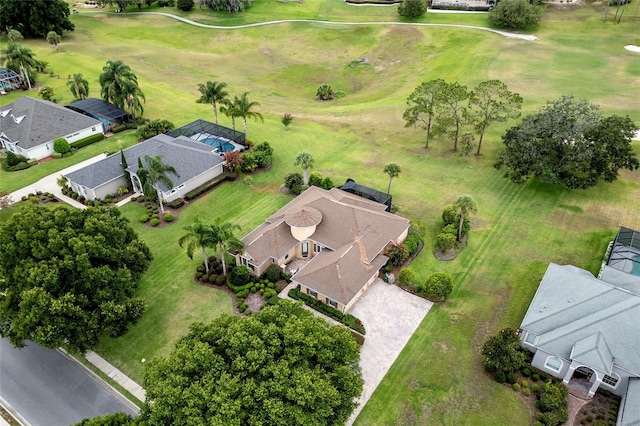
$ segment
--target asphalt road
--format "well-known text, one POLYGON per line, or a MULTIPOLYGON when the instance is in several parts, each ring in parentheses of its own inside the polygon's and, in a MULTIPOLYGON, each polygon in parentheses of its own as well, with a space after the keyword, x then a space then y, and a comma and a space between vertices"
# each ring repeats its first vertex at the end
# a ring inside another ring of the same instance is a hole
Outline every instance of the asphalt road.
POLYGON ((0 339, 0 397, 27 422, 34 426, 65 426, 76 423, 85 418, 117 412, 125 412, 131 415, 138 415, 137 407, 123 397, 85 367, 61 352, 56 350, 44 349, 33 343, 22 349, 15 349, 6 339, 0 339))

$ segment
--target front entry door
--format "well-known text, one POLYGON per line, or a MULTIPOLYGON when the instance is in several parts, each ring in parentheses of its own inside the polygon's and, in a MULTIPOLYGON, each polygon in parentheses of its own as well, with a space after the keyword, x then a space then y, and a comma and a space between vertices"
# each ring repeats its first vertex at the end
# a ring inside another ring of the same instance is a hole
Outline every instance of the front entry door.
POLYGON ((306 240, 305 242, 302 242, 302 255, 303 257, 307 257, 309 253, 309 244, 306 240))

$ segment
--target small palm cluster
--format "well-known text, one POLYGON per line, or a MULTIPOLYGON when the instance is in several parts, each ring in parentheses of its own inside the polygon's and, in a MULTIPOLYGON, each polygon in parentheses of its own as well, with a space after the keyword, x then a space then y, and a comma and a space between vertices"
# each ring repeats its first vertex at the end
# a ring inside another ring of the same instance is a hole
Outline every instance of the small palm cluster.
POLYGON ((110 102, 119 107, 124 109, 135 119, 138 113, 142 116, 143 110, 143 103, 146 99, 143 93, 138 85, 137 76, 132 72, 131 68, 120 60, 114 61, 108 60, 99 79, 101 87, 101 94, 104 100, 110 102))
POLYGON ((223 82, 211 81, 207 81, 206 84, 199 84, 198 89, 202 96, 195 101, 198 103, 211 104, 213 109, 216 124, 218 124, 218 110, 231 119, 233 130, 236 130, 235 118, 242 118, 245 137, 247 133, 247 118, 259 119, 263 122, 263 117, 259 112, 253 111, 253 107, 261 105, 257 102, 248 101, 248 92, 244 92, 239 98, 236 94, 233 100, 228 99, 228 93, 225 89, 227 84, 223 82))

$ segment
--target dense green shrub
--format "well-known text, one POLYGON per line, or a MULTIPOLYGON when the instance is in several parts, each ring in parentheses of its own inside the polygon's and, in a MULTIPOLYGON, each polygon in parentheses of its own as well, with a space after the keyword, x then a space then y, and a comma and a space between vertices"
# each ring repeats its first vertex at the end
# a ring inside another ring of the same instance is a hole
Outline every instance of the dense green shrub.
POLYGON ((303 176, 297 172, 293 172, 295 173, 290 173, 285 176, 284 186, 288 188, 291 193, 295 195, 299 195, 302 191, 303 187, 303 176))
POLYGON ((444 299, 450 294, 453 288, 453 278, 449 273, 443 272, 437 272, 430 275, 421 289, 429 298, 436 300, 444 299))
POLYGON ((512 386, 513 390, 517 392, 518 391, 519 391, 521 386, 517 383, 513 383, 512 386))
POLYGON ((315 171, 309 175, 309 181, 308 179, 309 186, 312 186, 321 187, 323 179, 322 173, 315 171))
POLYGON ((398 278, 399 283, 406 285, 417 282, 416 281, 416 277, 415 272, 410 268, 409 267, 401 269, 399 273, 398 278))
POLYGON ((446 251, 455 248, 457 244, 456 236, 451 234, 442 232, 443 233, 438 234, 436 238, 436 248, 441 251, 446 251))
POLYGON ((537 26, 543 14, 543 9, 539 6, 532 4, 527 0, 500 0, 495 6, 489 14, 489 22, 494 25, 499 27, 511 29, 524 29, 537 26))
POLYGON ((531 393, 529 389, 527 388, 523 388, 521 392, 522 395, 526 397, 530 396, 530 392, 531 393))
POLYGON ((537 382, 539 379, 539 375, 537 373, 533 373, 531 376, 532 381, 537 382))
POLYGON ((63 157, 63 155, 61 153, 55 152, 53 153, 52 154, 52 158, 57 159, 59 159, 63 157))
POLYGON ((8 171, 16 171, 23 170, 29 168, 26 157, 21 155, 17 155, 11 151, 7 151, 5 159, 2 162, 2 166, 3 170, 8 171))
POLYGON ((167 204, 168 207, 175 209, 177 209, 183 206, 185 203, 184 199, 180 198, 177 199, 172 201, 168 203, 167 204))
POLYGON ((447 225, 456 223, 456 215, 457 217, 456 209, 454 204, 448 204, 444 209, 442 214, 442 218, 445 226, 447 225))
POLYGON ((174 215, 170 213, 165 213, 163 219, 166 222, 173 222, 175 219, 174 215))
POLYGON ((155 227, 159 225, 160 224, 160 220, 156 217, 155 217, 150 220, 150 225, 153 227, 155 227))
POLYGON ((509 374, 508 372, 506 379, 507 383, 512 384, 516 384, 517 382, 517 377, 515 373, 511 372, 509 374))
POLYGON ((89 145, 102 140, 104 139, 104 135, 102 133, 98 134, 95 134, 79 140, 72 143, 70 143, 71 148, 75 148, 78 149, 89 145))
POLYGON ((70 151, 71 147, 66 139, 62 137, 58 138, 56 138, 53 142, 54 151, 57 153, 64 154, 70 151))
POLYGON ((331 178, 327 177, 325 177, 322 182, 321 187, 326 190, 329 190, 335 186, 331 178))
POLYGON ((142 223, 149 221, 150 217, 148 213, 145 213, 139 217, 139 221, 142 223))
POLYGON ((228 280, 230 288, 235 291, 235 290, 232 286, 238 287, 243 286, 250 282, 252 278, 249 269, 245 266, 241 265, 236 267, 229 273, 228 280))
POLYGON ((250 153, 245 153, 242 157, 242 161, 240 166, 240 170, 244 173, 250 173, 254 171, 258 166, 257 167, 257 162, 255 157, 254 154, 249 152, 250 153))
POLYGON ((224 173, 208 182, 188 192, 184 197, 185 200, 189 201, 208 191, 212 189, 226 180, 233 180, 237 177, 237 173, 224 173))
POLYGON ((111 129, 111 132, 114 133, 118 133, 123 131, 127 129, 127 125, 125 124, 121 124, 123 125, 116 126, 111 129))
POLYGON ((521 386, 524 388, 528 388, 529 386, 529 385, 528 381, 524 380, 521 382, 521 386))
POLYGON ((364 335, 366 333, 365 329, 360 320, 350 315, 346 315, 329 305, 325 304, 310 296, 301 292, 298 288, 294 288, 289 291, 288 295, 293 299, 302 301, 308 306, 346 325, 354 330, 359 332, 364 335))
POLYGON ((277 265, 273 264, 275 265, 270 265, 265 272, 264 276, 266 280, 270 281, 270 284, 279 280, 280 280, 281 276, 281 268, 277 265))
POLYGON ((254 151, 258 152, 262 152, 270 156, 273 154, 273 149, 268 142, 264 142, 259 144, 255 146, 254 151))
POLYGON ((398 15, 412 19, 422 17, 426 13, 427 9, 425 0, 404 0, 398 7, 398 15))
POLYGON ((179 10, 186 11, 190 11, 194 6, 194 0, 177 0, 176 6, 179 10))
POLYGON ((218 276, 219 275, 214 274, 210 274, 208 281, 209 283, 214 284, 217 282, 218 276))
POLYGON ((405 247, 408 249, 410 254, 412 254, 416 252, 419 246, 420 239, 419 235, 414 234, 410 234, 404 242, 405 247))
POLYGON ((531 375, 531 370, 529 368, 525 367, 526 368, 523 368, 521 372, 524 377, 530 377, 531 375))
POLYGON ((272 159, 271 155, 264 151, 255 151, 253 155, 254 155, 255 162, 257 167, 260 168, 264 168, 268 166, 272 163, 272 159))
POLYGON ((496 382, 500 383, 504 383, 506 380, 506 376, 504 372, 502 371, 498 371, 495 376, 495 378, 496 382))
POLYGON ((226 279, 223 275, 217 275, 216 281, 215 284, 219 286, 223 285, 225 283, 226 279))

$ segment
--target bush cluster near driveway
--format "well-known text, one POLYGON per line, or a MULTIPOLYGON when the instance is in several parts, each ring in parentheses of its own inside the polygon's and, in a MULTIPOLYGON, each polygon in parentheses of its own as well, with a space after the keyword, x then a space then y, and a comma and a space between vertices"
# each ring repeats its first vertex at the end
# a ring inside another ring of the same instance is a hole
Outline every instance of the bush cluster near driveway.
POLYGON ((296 300, 300 300, 308 306, 347 326, 363 335, 367 334, 365 328, 361 321, 352 315, 350 314, 344 314, 336 309, 320 301, 301 292, 299 288, 294 288, 289 291, 288 296, 296 300))

